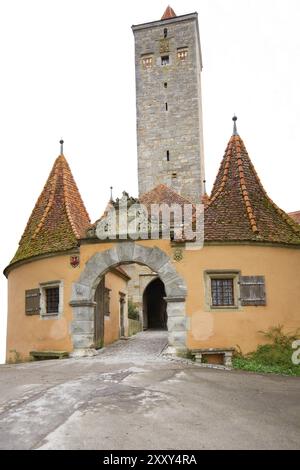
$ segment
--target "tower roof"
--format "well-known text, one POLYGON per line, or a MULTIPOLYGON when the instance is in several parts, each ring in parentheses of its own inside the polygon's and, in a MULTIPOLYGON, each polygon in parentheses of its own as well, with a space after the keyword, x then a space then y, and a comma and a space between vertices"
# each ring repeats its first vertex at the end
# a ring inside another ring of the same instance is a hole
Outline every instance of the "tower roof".
POLYGON ((60 155, 55 161, 49 176, 32 212, 24 232, 20 241, 18 249, 11 263, 32 257, 38 255, 67 250, 76 247, 80 238, 84 236, 86 230, 90 222, 89 216, 87 212, 72 174, 70 168, 64 155, 60 155))
POLYGON ((177 16, 173 9, 168 5, 162 17, 160 18, 163 20, 173 18, 177 16))
POLYGON ((228 144, 205 211, 205 240, 210 241, 250 241, 271 242, 289 244, 300 244, 300 226, 287 214, 276 205, 269 197, 263 187, 248 154, 242 139, 237 133, 235 121, 234 132, 228 144))
POLYGON ((165 203, 170 205, 173 204, 177 204, 182 206, 185 204, 190 204, 191 202, 176 192, 171 188, 163 184, 156 185, 156 187, 140 196, 139 201, 143 204, 148 208, 153 204, 160 204, 165 203))

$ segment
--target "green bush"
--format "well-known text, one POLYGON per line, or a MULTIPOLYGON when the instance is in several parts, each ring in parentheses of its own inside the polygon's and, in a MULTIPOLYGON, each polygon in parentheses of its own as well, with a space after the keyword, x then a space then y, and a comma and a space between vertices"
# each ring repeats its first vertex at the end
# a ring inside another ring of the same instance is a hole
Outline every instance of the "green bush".
POLYGON ((130 300, 128 302, 128 318, 134 320, 139 320, 139 313, 138 308, 136 304, 130 300))
POLYGON ((300 376, 300 365, 296 365, 292 363, 292 355, 294 351, 291 346, 292 342, 299 337, 297 333, 284 333, 282 324, 271 328, 267 332, 259 331, 272 343, 260 345, 257 347, 256 351, 243 355, 241 350, 234 356, 233 361, 234 368, 263 373, 273 373, 289 375, 300 376))

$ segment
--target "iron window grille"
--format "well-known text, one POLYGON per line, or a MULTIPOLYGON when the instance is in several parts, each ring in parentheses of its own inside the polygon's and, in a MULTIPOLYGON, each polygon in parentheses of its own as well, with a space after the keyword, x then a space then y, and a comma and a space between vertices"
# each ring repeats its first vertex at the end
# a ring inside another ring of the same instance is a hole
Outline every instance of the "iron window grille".
POLYGON ((212 306, 216 307, 221 306, 234 306, 234 283, 232 278, 228 279, 211 279, 211 286, 212 306))
POLYGON ((46 299, 46 314, 53 314, 53 313, 57 314, 59 311, 59 287, 49 287, 45 289, 46 299))

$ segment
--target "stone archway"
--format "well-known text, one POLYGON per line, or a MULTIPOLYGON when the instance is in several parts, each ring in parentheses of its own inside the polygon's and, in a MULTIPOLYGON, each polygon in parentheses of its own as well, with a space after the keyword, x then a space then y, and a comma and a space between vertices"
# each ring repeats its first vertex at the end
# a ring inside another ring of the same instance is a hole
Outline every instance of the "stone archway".
POLYGON ((186 350, 186 339, 187 319, 185 309, 185 302, 187 291, 184 279, 179 275, 172 264, 171 259, 158 247, 146 247, 133 242, 117 242, 115 247, 95 254, 88 261, 77 282, 73 284, 70 304, 73 310, 73 318, 71 331, 73 343, 74 353, 80 355, 88 354, 93 347, 94 333, 94 309, 95 305, 94 298, 95 290, 100 279, 104 275, 112 268, 122 264, 138 263, 147 266, 157 273, 164 284, 166 293, 167 309, 168 342, 170 352, 186 350))

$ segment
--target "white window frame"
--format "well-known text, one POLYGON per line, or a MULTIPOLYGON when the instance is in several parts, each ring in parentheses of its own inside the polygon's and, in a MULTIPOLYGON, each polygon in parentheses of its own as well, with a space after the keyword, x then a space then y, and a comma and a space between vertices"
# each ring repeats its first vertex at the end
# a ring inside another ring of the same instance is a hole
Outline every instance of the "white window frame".
POLYGON ((63 312, 63 281, 61 280, 54 280, 56 281, 52 281, 41 283, 39 285, 41 295, 40 296, 40 318, 45 319, 56 319, 62 316, 63 312), (60 288, 59 289, 59 303, 58 312, 48 313, 47 314, 46 305, 47 307, 46 298, 46 292, 47 288, 54 288, 56 287, 60 288))

